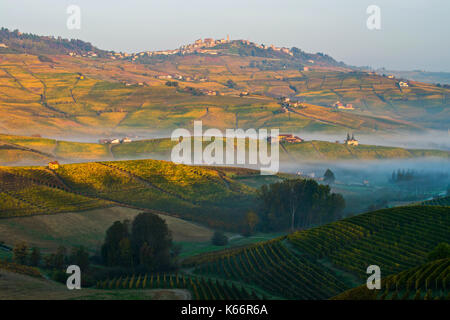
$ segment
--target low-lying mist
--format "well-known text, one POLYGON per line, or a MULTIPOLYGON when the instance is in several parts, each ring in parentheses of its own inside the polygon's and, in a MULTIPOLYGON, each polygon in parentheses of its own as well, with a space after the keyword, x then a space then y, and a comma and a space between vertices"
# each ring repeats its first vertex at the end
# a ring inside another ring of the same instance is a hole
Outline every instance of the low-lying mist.
MULTIPOLYGON (((441 131, 431 130, 418 133, 406 132, 396 131, 398 132, 387 133, 379 132, 372 134, 354 132, 349 129, 349 134, 354 134, 360 144, 386 146, 416 149, 431 149, 450 150, 450 131, 441 131)), ((346 137, 346 133, 330 133, 304 132, 300 131, 295 134, 307 140, 320 140, 333 142, 338 141, 344 141, 346 137)))

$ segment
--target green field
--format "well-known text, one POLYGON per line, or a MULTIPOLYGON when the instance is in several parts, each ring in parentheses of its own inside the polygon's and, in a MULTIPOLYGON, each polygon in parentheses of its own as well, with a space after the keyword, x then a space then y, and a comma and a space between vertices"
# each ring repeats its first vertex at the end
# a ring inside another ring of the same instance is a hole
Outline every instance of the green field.
MULTIPOLYGON (((82 160, 105 160, 122 159, 126 160, 151 158, 156 159, 170 159, 172 149, 178 142, 165 138, 135 141, 114 145, 106 145, 94 143, 83 143, 17 136, 0 135, 0 164, 5 165, 23 164, 42 165, 54 159, 58 159, 63 162, 70 162, 82 160)), ((280 147, 280 162, 319 160, 323 161, 342 160, 373 160, 396 159, 409 159, 425 157, 450 158, 450 152, 446 151, 427 149, 407 149, 403 148, 368 145, 349 146, 344 144, 313 140, 299 143, 283 143, 280 147)), ((207 146, 210 142, 203 142, 203 147, 207 146)), ((248 139, 246 145, 246 153, 248 153, 248 139)), ((225 155, 226 139, 223 144, 225 155)))

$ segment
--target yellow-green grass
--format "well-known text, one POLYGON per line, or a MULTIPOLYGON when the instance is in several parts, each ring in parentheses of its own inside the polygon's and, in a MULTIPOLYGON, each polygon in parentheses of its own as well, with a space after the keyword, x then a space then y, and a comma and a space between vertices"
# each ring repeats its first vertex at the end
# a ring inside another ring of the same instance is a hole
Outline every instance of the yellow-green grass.
POLYGON ((48 153, 53 153, 56 146, 56 141, 52 139, 41 138, 37 137, 17 136, 12 135, 0 134, 0 142, 4 142, 17 145, 28 148, 37 150, 41 152, 48 153))
MULTIPOLYGON (((166 138, 143 140, 109 146, 95 143, 85 143, 19 136, 0 135, 0 163, 8 165, 13 164, 35 164, 40 165, 44 164, 53 158, 67 162, 84 159, 89 160, 122 159, 144 158, 169 159, 173 148, 179 142, 166 138)), ((450 152, 430 149, 407 149, 403 148, 368 145, 348 146, 344 144, 313 140, 300 143, 284 143, 280 150, 280 157, 281 161, 304 160, 336 160, 359 159, 387 159, 433 157, 448 158, 450 152)), ((210 142, 204 142, 205 147, 210 142)), ((248 140, 245 147, 248 149, 248 140)))
POLYGON ((70 159, 104 159, 109 157, 109 150, 107 145, 103 145, 92 143, 80 143, 74 142, 58 141, 56 146, 55 153, 58 157, 70 159))
POLYGON ((448 151, 419 149, 407 149, 396 147, 392 147, 368 145, 349 146, 344 144, 321 141, 307 141, 302 143, 288 144, 284 145, 290 157, 297 160, 308 160, 312 159, 319 160, 334 160, 357 159, 371 160, 384 159, 398 159, 409 158, 434 157, 449 158, 450 154, 448 151))

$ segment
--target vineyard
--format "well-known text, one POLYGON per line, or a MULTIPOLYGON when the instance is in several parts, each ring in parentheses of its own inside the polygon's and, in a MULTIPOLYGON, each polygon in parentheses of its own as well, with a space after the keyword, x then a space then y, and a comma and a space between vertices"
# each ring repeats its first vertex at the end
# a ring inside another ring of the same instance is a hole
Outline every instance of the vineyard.
POLYGON ((298 232, 289 236, 289 241, 295 246, 297 250, 315 259, 325 258, 341 269, 346 270, 362 278, 366 278, 366 269, 368 265, 379 265, 384 275, 393 274, 418 265, 425 262, 427 253, 433 249, 439 242, 448 242, 450 235, 450 208, 433 206, 415 206, 413 207, 401 207, 386 209, 360 215, 306 231, 298 232))
POLYGON ((435 199, 424 201, 420 204, 425 205, 429 205, 446 206, 450 206, 450 196, 445 196, 447 197, 442 197, 435 199))
POLYGON ((345 284, 341 281, 329 270, 317 263, 309 261, 287 249, 285 245, 279 240, 263 244, 259 244, 252 247, 234 251, 224 255, 210 254, 209 257, 211 261, 200 265, 195 269, 195 273, 222 277, 220 278, 238 280, 255 285, 275 295, 284 297, 290 299, 324 299, 338 292, 341 292, 347 288, 345 284), (323 285, 326 282, 327 286, 323 285))
POLYGON ((170 289, 188 289, 192 294, 192 298, 196 300, 259 300, 265 298, 258 294, 253 290, 226 281, 222 281, 215 279, 194 276, 182 274, 146 274, 135 276, 135 275, 110 279, 97 282, 96 289, 159 289, 163 288, 170 289))
POLYGON ((253 205, 255 190, 229 177, 225 168, 212 169, 185 165, 179 165, 164 161, 150 160, 137 160, 135 161, 99 162, 61 165, 57 170, 51 170, 45 167, 0 167, 0 217, 6 217, 88 210, 108 206, 112 204, 159 211, 189 220, 199 222, 216 228, 236 229, 246 211, 253 205))
POLYGON ((370 212, 319 227, 291 234, 286 237, 245 247, 204 254, 188 258, 182 262, 184 267, 194 267, 194 273, 200 275, 214 276, 224 279, 232 279, 256 286, 274 295, 290 299, 323 299, 332 297, 356 284, 365 282, 367 266, 374 264, 380 266, 383 276, 392 275, 417 266, 425 262, 427 254, 440 242, 448 242, 450 233, 450 208, 434 206, 417 206, 415 207, 401 207, 370 212))
POLYGON ((442 259, 427 263, 417 267, 392 275, 381 281, 381 290, 368 290, 365 285, 360 287, 349 290, 335 297, 334 299, 341 300, 362 299, 369 300, 399 300, 414 299, 418 300, 422 299, 426 300, 439 299, 450 299, 449 288, 450 290, 450 259, 442 259))
POLYGON ((4 217, 23 216, 37 214, 46 214, 62 212, 81 211, 109 206, 110 202, 103 200, 89 197, 71 192, 64 187, 51 173, 41 168, 26 168, 22 170, 15 168, 0 168, 0 217, 4 217))

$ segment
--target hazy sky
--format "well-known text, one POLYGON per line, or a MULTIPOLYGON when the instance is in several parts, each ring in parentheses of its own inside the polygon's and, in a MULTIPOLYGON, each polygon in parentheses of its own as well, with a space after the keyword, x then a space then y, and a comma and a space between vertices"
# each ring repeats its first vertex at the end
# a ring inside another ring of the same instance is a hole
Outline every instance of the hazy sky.
POLYGON ((290 47, 295 46, 307 52, 323 52, 349 64, 363 66, 383 67, 400 70, 422 69, 432 71, 450 71, 450 0, 444 0, 230 0, 224 1, 206 0, 39 0, 0 0, 0 26, 41 35, 52 35, 86 40, 103 49, 131 52, 146 50, 173 49, 197 39, 206 37, 223 38, 228 34, 234 39, 246 39, 259 43, 290 47), (66 8, 73 3, 81 8, 81 30, 68 30, 66 26, 67 17, 66 8), (365 11, 369 5, 378 5, 381 10, 381 30, 370 30, 365 26, 368 15, 365 11))

